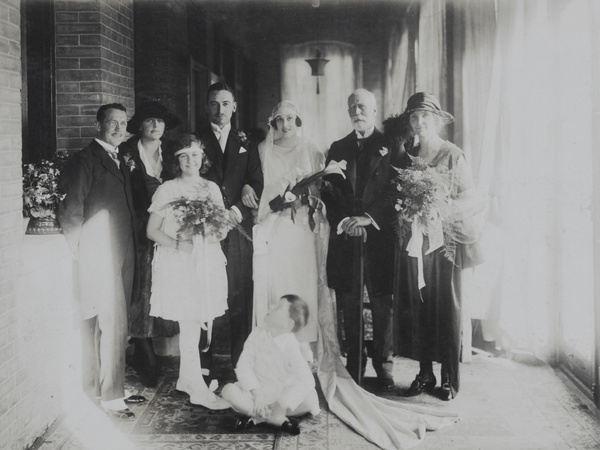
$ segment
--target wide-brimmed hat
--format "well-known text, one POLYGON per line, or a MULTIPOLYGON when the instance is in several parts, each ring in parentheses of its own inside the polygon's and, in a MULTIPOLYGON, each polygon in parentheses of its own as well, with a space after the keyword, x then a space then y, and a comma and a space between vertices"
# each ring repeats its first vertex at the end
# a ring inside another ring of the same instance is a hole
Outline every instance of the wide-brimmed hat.
POLYGON ((425 92, 418 92, 411 96, 408 101, 404 114, 410 115, 413 111, 430 111, 440 116, 443 122, 447 124, 454 122, 454 117, 449 113, 442 110, 438 99, 432 94, 425 92))
POLYGON ((148 102, 139 106, 136 110, 133 116, 129 121, 127 127, 127 131, 132 134, 139 134, 141 125, 143 121, 149 118, 155 118, 162 119, 165 123, 165 130, 171 129, 179 125, 181 122, 179 118, 169 112, 165 106, 157 102, 148 102))

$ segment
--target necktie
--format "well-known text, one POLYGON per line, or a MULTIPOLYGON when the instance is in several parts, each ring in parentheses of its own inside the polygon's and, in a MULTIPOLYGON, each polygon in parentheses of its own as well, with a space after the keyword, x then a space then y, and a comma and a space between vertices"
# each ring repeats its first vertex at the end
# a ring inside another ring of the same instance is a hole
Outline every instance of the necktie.
POLYGON ((366 178, 368 170, 368 157, 367 152, 364 148, 366 138, 358 138, 357 141, 358 149, 358 153, 356 159, 356 191, 361 198, 366 182, 366 178))
POLYGON ((107 151, 118 167, 120 167, 120 162, 118 158, 118 153, 117 151, 113 151, 107 150, 107 151))
POLYGON ((218 141, 222 151, 224 152, 225 147, 225 143, 223 137, 223 133, 222 133, 218 130, 214 130, 215 135, 218 141))

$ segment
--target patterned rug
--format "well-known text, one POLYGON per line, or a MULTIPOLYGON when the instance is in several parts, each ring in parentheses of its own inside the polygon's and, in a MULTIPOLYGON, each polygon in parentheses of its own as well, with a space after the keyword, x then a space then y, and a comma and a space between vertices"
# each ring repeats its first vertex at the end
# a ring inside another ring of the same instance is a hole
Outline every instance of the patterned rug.
MULTIPOLYGON (((202 406, 194 405, 189 402, 189 396, 175 389, 177 376, 167 376, 157 390, 154 396, 132 430, 132 434, 221 434, 234 433, 233 429, 238 414, 231 409, 218 411, 210 410, 202 406)), ((242 432, 234 432, 238 434, 257 434, 256 429, 242 432)), ((261 430, 261 436, 275 433, 261 430)))
POLYGON ((238 415, 234 410, 213 411, 203 407, 191 404, 187 395, 175 389, 177 377, 169 374, 163 381, 131 431, 132 440, 140 444, 144 442, 158 445, 160 441, 170 441, 176 434, 179 441, 183 439, 189 445, 196 446, 222 444, 225 449, 227 444, 234 448, 250 448, 254 449, 273 448, 280 450, 313 449, 330 449, 330 442, 335 442, 335 448, 361 449, 378 448, 371 445, 363 438, 351 430, 334 415, 329 412, 321 391, 318 389, 321 412, 316 418, 309 414, 298 418, 302 432, 299 436, 293 436, 266 425, 261 425, 249 430, 238 432, 233 431, 234 424, 238 415))

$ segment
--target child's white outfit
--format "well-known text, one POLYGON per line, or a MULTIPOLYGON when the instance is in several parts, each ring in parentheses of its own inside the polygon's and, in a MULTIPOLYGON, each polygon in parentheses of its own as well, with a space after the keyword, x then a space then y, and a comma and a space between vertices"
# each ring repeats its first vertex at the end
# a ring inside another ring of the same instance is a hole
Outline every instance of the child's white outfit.
MULTIPOLYGON (((221 248, 220 242, 215 239, 208 239, 198 235, 193 237, 193 249, 190 254, 168 247, 156 246, 153 263, 151 303, 150 315, 176 321, 185 320, 193 320, 208 322, 224 314, 227 309, 227 289, 226 258, 221 248)), ((197 186, 191 186, 176 179, 166 182, 157 188, 148 211, 164 218, 161 229, 166 234, 176 239, 179 228, 179 223, 169 203, 181 197, 196 199, 208 198, 214 202, 223 205, 222 195, 217 185, 202 178, 197 186)))
MULTIPOLYGON (((188 393, 192 404, 200 404, 212 409, 223 409, 230 406, 227 402, 215 396, 206 385, 202 377, 201 364, 198 347, 200 341, 202 324, 224 314, 227 309, 227 296, 228 290, 226 268, 226 258, 217 239, 196 235, 192 237, 193 247, 190 254, 176 249, 157 245, 154 253, 152 277, 151 308, 150 315, 179 322, 180 369, 177 389, 188 393)), ((201 178, 196 185, 190 185, 176 179, 164 183, 156 189, 149 212, 164 218, 160 230, 177 240, 180 226, 170 204, 174 200, 184 197, 194 200, 206 199, 223 206, 222 194, 215 183, 201 178)))
POLYGON ((303 404, 307 405, 300 414, 304 414, 307 410, 314 416, 320 412, 314 377, 307 363, 300 350, 299 342, 292 332, 274 336, 265 326, 254 329, 247 339, 235 370, 238 380, 236 384, 243 392, 249 395, 251 390, 261 388, 269 405, 278 403, 286 409, 286 416, 293 416, 298 407, 303 404))

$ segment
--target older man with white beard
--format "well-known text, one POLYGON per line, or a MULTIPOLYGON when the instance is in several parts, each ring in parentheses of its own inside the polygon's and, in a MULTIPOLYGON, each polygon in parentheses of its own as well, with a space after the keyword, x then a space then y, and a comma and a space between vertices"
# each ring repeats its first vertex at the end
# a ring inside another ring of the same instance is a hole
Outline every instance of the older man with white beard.
POLYGON ((359 246, 364 245, 364 281, 369 297, 373 320, 373 365, 377 374, 379 388, 383 391, 394 390, 392 350, 392 298, 394 255, 394 235, 391 226, 394 209, 387 195, 393 173, 390 163, 398 157, 386 143, 383 134, 375 126, 376 100, 373 94, 365 89, 358 89, 348 97, 348 112, 354 129, 350 134, 331 145, 326 162, 347 160, 346 179, 339 175, 329 175, 325 179, 331 183, 331 188, 322 193, 332 231, 330 239, 327 267, 329 286, 335 290, 338 304, 343 311, 347 355, 347 370, 356 381, 364 373, 366 362, 366 353, 359 368, 359 352, 364 352, 364 346, 359 340, 360 291, 356 284, 361 251, 359 246))

